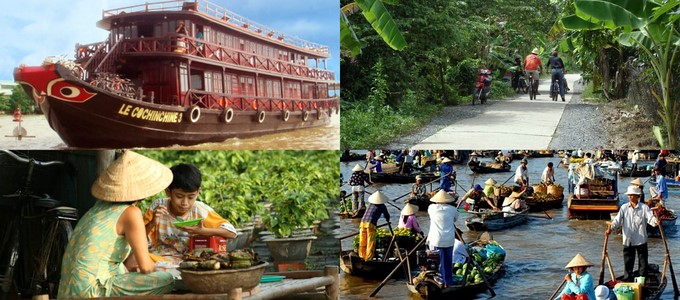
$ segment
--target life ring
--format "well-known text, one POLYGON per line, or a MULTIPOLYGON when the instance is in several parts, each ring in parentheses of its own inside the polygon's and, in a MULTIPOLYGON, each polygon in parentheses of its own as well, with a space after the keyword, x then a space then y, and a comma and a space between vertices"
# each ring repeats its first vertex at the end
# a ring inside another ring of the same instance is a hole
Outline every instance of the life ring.
POLYGON ((194 105, 190 107, 191 108, 187 111, 188 115, 188 119, 193 123, 196 123, 200 118, 201 112, 199 107, 195 105, 194 105))
POLYGON ((512 162, 512 161, 510 157, 506 157, 504 161, 506 162, 504 163, 508 163, 508 164, 512 162))
POLYGON ((305 110, 303 114, 302 119, 303 121, 307 121, 309 117, 309 111, 305 110))
POLYGON ((234 115, 234 112, 232 108, 227 108, 229 109, 224 110, 221 116, 221 120, 226 123, 230 123, 233 119, 234 115))
POLYGON ((259 111, 257 115, 258 119, 258 123, 263 123, 265 119, 266 115, 265 111, 264 110, 260 110, 262 111, 259 111))
POLYGON ((324 113, 323 109, 317 109, 317 120, 320 120, 325 113, 324 113))
POLYGON ((289 110, 285 110, 283 113, 283 121, 286 122, 288 121, 290 116, 290 112, 289 110))

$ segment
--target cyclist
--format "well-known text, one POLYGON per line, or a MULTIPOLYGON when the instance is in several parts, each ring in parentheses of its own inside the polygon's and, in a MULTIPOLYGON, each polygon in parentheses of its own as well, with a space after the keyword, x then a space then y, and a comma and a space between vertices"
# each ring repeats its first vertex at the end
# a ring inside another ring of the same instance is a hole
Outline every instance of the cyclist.
MULTIPOLYGON (((538 56, 538 48, 534 48, 531 53, 532 54, 527 55, 524 61, 524 69, 526 74, 526 78, 529 78, 530 74, 536 82, 535 85, 537 88, 538 84, 538 80, 539 76, 542 72, 543 67, 541 59, 538 56)), ((536 95, 540 95, 536 89, 536 95)), ((529 87, 532 88, 534 87, 529 87)))
POLYGON ((556 80, 558 80, 559 86, 559 93, 563 102, 565 101, 564 66, 562 59, 558 57, 558 52, 555 50, 551 52, 551 56, 548 62, 548 69, 551 70, 551 85, 550 90, 552 94, 554 88, 552 83, 556 80))
POLYGON ((141 210, 136 206, 137 202, 155 194, 168 186, 173 178, 171 170, 158 162, 131 151, 127 151, 104 171, 91 187, 92 195, 98 200, 91 209, 82 216, 66 249, 62 265, 60 285, 58 291, 58 298, 82 298, 161 294, 167 293, 172 290, 174 283, 172 274, 165 272, 155 272, 155 266, 149 255, 147 238, 141 210), (137 266, 130 273, 123 263, 128 258, 136 260, 137 266))

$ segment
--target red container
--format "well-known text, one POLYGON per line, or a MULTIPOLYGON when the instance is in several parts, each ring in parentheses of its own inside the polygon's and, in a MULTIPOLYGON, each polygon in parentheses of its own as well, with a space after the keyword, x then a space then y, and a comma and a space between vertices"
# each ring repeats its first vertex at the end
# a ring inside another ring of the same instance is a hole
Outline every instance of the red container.
POLYGON ((225 238, 217 236, 212 236, 208 237, 204 236, 192 236, 190 239, 190 251, 200 248, 211 248, 217 253, 221 253, 226 254, 227 242, 225 238))

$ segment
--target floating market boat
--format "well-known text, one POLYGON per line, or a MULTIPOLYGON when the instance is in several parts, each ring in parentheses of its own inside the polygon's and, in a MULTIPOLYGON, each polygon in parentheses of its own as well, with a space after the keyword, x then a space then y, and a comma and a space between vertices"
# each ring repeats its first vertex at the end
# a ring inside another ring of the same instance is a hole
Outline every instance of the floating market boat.
POLYGON ((511 165, 506 163, 492 163, 488 162, 470 161, 468 165, 472 172, 480 174, 483 173, 507 172, 511 170, 511 165))
POLYGON ((584 219, 609 220, 611 213, 618 212, 619 208, 618 191, 618 177, 616 172, 609 173, 598 167, 592 167, 593 169, 588 172, 588 165, 583 165, 575 170, 577 173, 588 178, 585 183, 575 187, 574 193, 570 193, 567 200, 568 212, 569 218, 584 219))
POLYGON ((367 156, 353 152, 351 152, 347 150, 348 151, 344 151, 341 156, 340 161, 343 162, 365 160, 367 156))
MULTIPOLYGON (((424 271, 407 283, 407 287, 411 293, 419 295, 421 299, 449 299, 472 298, 476 295, 488 289, 486 283, 481 279, 481 275, 473 276, 468 276, 473 281, 469 282, 463 279, 462 275, 454 275, 454 284, 448 287, 444 287, 435 277, 439 275, 437 270, 428 269, 424 271)), ((505 250, 496 241, 479 238, 481 239, 470 243, 473 256, 480 255, 479 263, 484 269, 483 271, 489 284, 492 284, 502 276, 505 257, 505 250), (501 249, 502 254, 488 254, 494 253, 488 249, 501 249), (484 252, 486 256, 482 258, 481 252, 484 252)), ((467 269, 464 265, 458 268, 454 267, 454 274, 463 268, 467 269)), ((465 273, 465 270, 459 273, 465 273)))
POLYGON ((638 166, 636 170, 632 170, 630 167, 626 167, 622 168, 619 172, 619 175, 625 177, 650 177, 652 172, 650 166, 638 166))
POLYGON ((75 61, 47 59, 41 66, 20 66, 14 70, 14 78, 38 104, 51 126, 69 147, 94 148, 160 147, 175 145, 191 145, 209 142, 220 142, 233 137, 244 137, 328 125, 333 112, 338 113, 339 98, 329 92, 339 88, 334 73, 326 69, 326 61, 330 55, 329 47, 288 35, 203 0, 187 1, 171 1, 147 3, 104 11, 98 26, 110 32, 109 38, 103 42, 76 46, 75 61))
MULTIPOLYGON (((663 228, 665 234, 671 232, 676 232, 677 230, 676 224, 677 216, 674 210, 664 208, 664 209, 655 213, 656 217, 661 221, 661 225, 663 228)), ((661 235, 658 226, 653 226, 647 225, 647 232, 649 236, 654 237, 661 237, 661 235)))
POLYGON ((517 212, 507 212, 487 210, 481 210, 477 212, 471 211, 467 213, 477 214, 475 216, 467 218, 465 221, 466 226, 471 230, 476 231, 496 231, 514 227, 527 222, 529 209, 517 212))
POLYGON ((423 183, 427 183, 438 180, 439 176, 432 172, 420 173, 416 172, 404 174, 395 172, 393 173, 381 172, 383 173, 371 173, 371 182, 388 183, 414 183, 416 176, 421 175, 423 183))

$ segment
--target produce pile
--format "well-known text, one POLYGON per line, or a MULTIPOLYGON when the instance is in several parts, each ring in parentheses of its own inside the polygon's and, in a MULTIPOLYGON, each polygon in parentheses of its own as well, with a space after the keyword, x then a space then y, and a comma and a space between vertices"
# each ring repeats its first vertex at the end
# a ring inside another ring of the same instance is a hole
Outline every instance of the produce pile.
MULTIPOLYGON (((411 229, 401 228, 395 228, 393 231, 396 237, 395 239, 401 248, 411 249, 420 238, 420 237, 412 233, 411 229)), ((392 236, 389 230, 382 228, 378 228, 376 232, 376 249, 385 249, 389 246, 392 236)), ((360 236, 355 236, 352 244, 355 251, 358 251, 360 236)))
POLYGON ((658 206, 657 208, 653 210, 654 213, 656 217, 660 219, 664 219, 668 220, 676 218, 676 214, 662 206, 658 206))
POLYGON ((512 191, 512 186, 508 186, 500 185, 501 186, 496 186, 495 189, 494 194, 501 197, 507 197, 511 195, 512 191))
POLYGON ((259 256, 254 250, 250 249, 236 250, 226 253, 227 254, 216 253, 211 249, 203 249, 200 251, 194 251, 194 253, 188 253, 183 256, 183 260, 180 264, 180 269, 197 270, 237 269, 248 268, 259 261, 259 256))
POLYGON ((455 263, 453 266, 454 278, 454 282, 461 284, 463 280, 467 280, 467 284, 476 284, 483 281, 481 271, 487 278, 493 274, 497 267, 503 264, 505 257, 505 252, 501 246, 495 241, 491 241, 487 244, 474 246, 469 249, 473 256, 469 259, 474 259, 483 269, 480 271, 475 264, 471 262, 465 263, 455 263), (467 269, 467 274, 465 278, 462 277, 466 272, 467 269))
POLYGON ((555 187, 563 190, 562 186, 559 184, 550 184, 547 189, 546 187, 546 192, 541 192, 534 188, 533 199, 534 200, 530 200, 527 202, 546 202, 554 200, 561 197, 548 193, 547 191, 551 191, 550 187, 555 187))

